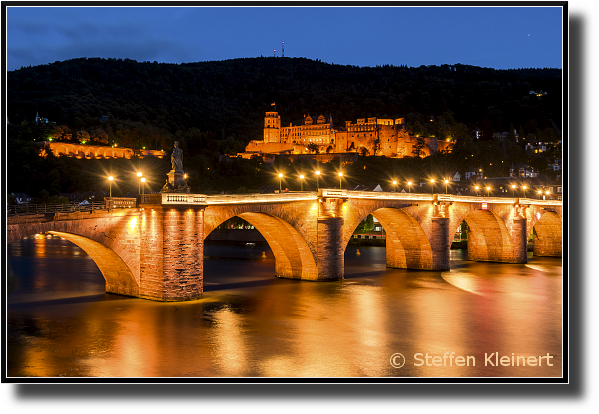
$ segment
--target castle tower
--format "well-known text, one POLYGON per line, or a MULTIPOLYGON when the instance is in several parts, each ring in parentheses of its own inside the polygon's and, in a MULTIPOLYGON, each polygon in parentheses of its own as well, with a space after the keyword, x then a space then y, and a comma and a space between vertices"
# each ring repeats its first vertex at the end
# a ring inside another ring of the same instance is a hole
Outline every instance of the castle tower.
POLYGON ((280 143, 280 135, 281 121, 280 117, 277 112, 266 112, 264 120, 264 143, 280 143))

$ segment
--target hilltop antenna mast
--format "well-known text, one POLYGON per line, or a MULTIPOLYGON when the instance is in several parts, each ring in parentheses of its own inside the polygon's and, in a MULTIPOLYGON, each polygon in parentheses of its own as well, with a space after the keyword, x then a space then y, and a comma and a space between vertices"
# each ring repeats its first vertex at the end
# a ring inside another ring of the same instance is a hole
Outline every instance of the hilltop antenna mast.
POLYGON ((276 57, 276 50, 275 48, 273 53, 275 54, 272 56, 276 57))
POLYGON ((282 43, 282 57, 284 57, 284 40, 282 43))

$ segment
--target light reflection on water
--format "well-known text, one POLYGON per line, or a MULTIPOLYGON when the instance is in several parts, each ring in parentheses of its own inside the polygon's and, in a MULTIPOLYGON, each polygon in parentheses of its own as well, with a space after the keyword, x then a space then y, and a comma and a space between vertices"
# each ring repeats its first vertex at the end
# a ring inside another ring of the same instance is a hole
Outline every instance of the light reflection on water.
POLYGON ((408 376, 561 376, 561 303, 562 294, 561 259, 530 257, 527 265, 467 262, 465 251, 452 251, 452 269, 443 273, 385 268, 385 247, 359 247, 347 247, 345 281, 318 283, 274 278, 274 257, 267 245, 245 246, 205 245, 205 294, 201 300, 182 303, 160 303, 104 293, 104 280, 90 257, 66 240, 46 237, 24 239, 8 246, 9 261, 17 278, 16 287, 8 299, 8 376, 97 376, 104 377, 191 376, 301 376, 305 377, 408 376), (552 355, 553 367, 485 367, 485 352, 503 355, 552 355), (414 366, 416 352, 433 354, 475 355, 476 366, 414 366), (406 356, 406 364, 400 369, 390 366, 390 355, 399 352, 406 356))

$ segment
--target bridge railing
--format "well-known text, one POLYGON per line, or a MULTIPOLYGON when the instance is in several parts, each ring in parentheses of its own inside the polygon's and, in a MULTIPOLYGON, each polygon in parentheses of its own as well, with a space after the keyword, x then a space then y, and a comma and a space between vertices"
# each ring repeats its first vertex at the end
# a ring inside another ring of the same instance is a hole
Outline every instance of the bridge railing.
POLYGON ((23 215, 33 215, 38 214, 62 212, 66 213, 69 212, 88 211, 102 209, 106 208, 105 201, 95 202, 85 204, 31 204, 9 205, 7 211, 8 216, 23 215))
POLYGON ((347 191, 348 198, 380 199, 393 200, 415 200, 432 201, 434 197, 433 194, 419 193, 408 193, 386 192, 360 191, 347 191))
POLYGON ((288 192, 286 193, 252 194, 224 195, 206 196, 206 204, 233 204, 250 203, 273 202, 281 201, 284 202, 294 201, 315 200, 317 199, 317 192, 288 192))
POLYGON ((110 197, 105 199, 105 207, 109 209, 122 208, 136 208, 136 198, 114 197, 110 197))
MULTIPOLYGON (((30 215, 47 213, 87 211, 102 209, 129 208, 135 208, 137 200, 142 204, 185 205, 211 205, 282 202, 316 200, 319 195, 315 192, 287 192, 287 193, 253 194, 221 195, 207 196, 202 194, 168 193, 139 195, 139 200, 133 198, 115 197, 105 198, 105 201, 82 204, 31 204, 9 205, 7 210, 8 216, 21 215, 30 215)), ((553 206, 561 206, 563 202, 556 200, 543 200, 524 198, 472 196, 463 196, 444 194, 377 192, 344 190, 338 195, 344 198, 353 198, 387 200, 433 201, 435 197, 439 201, 502 204, 509 204, 553 206)), ((320 188, 320 195, 325 196, 338 196, 333 190, 327 191, 320 188)))

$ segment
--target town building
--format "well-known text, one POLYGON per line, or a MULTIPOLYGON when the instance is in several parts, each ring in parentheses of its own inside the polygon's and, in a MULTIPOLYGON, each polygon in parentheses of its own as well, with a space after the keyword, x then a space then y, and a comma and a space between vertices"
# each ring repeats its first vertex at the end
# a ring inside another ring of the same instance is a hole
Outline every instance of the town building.
POLYGON ((322 114, 318 116, 305 115, 300 125, 281 126, 281 116, 275 111, 265 112, 263 135, 263 139, 250 141, 243 154, 238 154, 245 158, 250 158, 254 155, 271 154, 330 154, 357 153, 361 155, 372 155, 396 158, 408 156, 416 156, 424 157, 437 152, 451 151, 453 141, 439 140, 433 137, 418 137, 410 136, 405 129, 404 118, 386 119, 374 117, 357 119, 355 123, 346 120, 344 127, 334 127, 332 116, 322 114))
POLYGON ((129 148, 125 148, 106 146, 82 145, 59 142, 54 142, 44 141, 41 145, 50 150, 56 156, 63 156, 81 159, 94 159, 117 158, 123 158, 130 159, 136 157, 151 157, 162 158, 166 156, 166 152, 162 151, 141 149, 136 150, 129 148))

